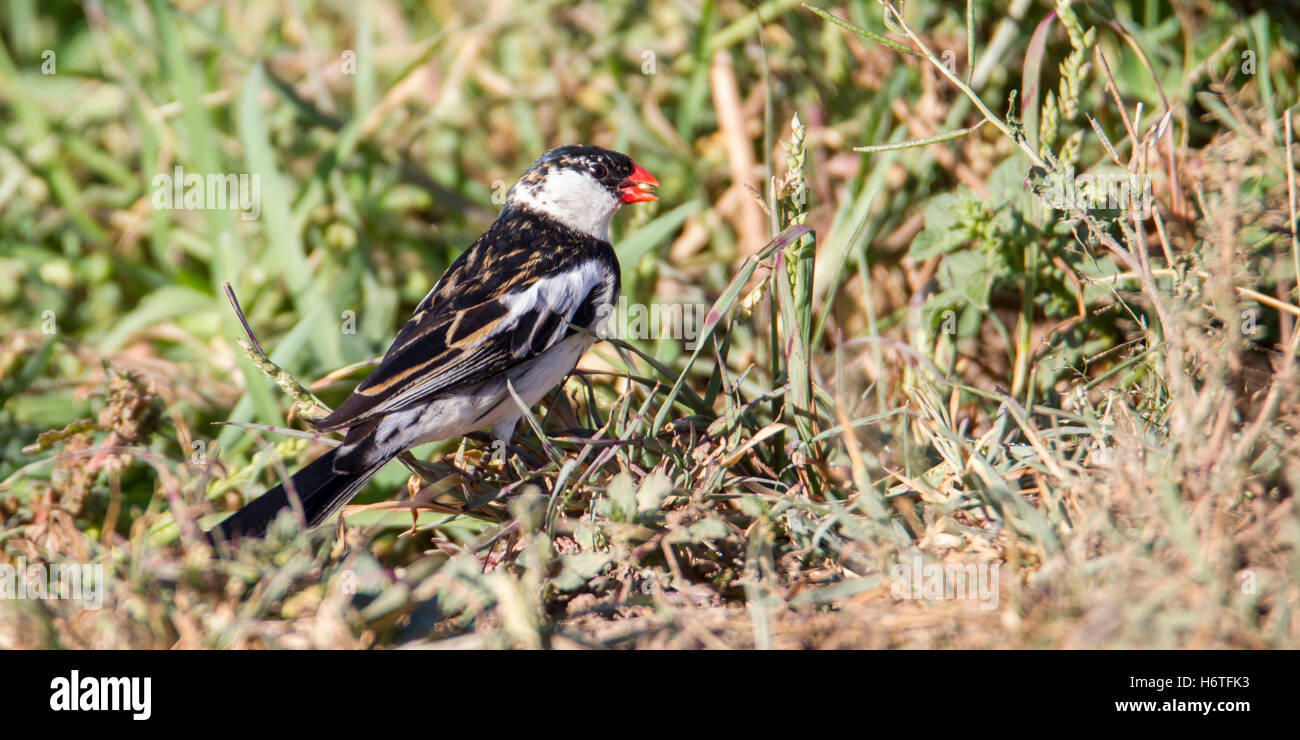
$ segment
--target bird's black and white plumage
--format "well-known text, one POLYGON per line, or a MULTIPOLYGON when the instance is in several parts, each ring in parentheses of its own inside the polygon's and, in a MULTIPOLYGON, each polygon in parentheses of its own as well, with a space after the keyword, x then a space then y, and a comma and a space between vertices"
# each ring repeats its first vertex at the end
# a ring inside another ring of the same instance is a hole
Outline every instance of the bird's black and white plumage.
MULTIPOLYGON (((348 502, 380 468, 409 447, 489 428, 496 439, 509 441, 521 413, 506 384, 530 407, 567 376, 594 339, 569 327, 569 323, 599 334, 612 311, 620 291, 620 269, 607 232, 613 216, 623 203, 654 200, 655 178, 623 154, 592 146, 563 146, 547 152, 530 167, 508 193, 502 211, 488 230, 454 261, 400 331, 378 366, 331 415, 312 423, 320 431, 346 431, 344 442, 295 473, 290 482, 309 527, 321 524, 348 502)), ((271 489, 219 525, 224 538, 261 535, 280 510, 290 506, 284 483, 271 489)))

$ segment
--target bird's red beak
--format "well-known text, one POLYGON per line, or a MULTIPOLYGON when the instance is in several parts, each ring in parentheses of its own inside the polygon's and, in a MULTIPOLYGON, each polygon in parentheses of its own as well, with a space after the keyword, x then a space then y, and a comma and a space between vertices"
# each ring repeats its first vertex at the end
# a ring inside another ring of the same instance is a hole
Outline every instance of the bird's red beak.
POLYGON ((650 173, 640 166, 634 163, 632 173, 619 183, 618 188, 621 193, 620 202, 625 203, 652 201, 657 200, 657 196, 647 189, 651 187, 658 187, 659 183, 650 173))

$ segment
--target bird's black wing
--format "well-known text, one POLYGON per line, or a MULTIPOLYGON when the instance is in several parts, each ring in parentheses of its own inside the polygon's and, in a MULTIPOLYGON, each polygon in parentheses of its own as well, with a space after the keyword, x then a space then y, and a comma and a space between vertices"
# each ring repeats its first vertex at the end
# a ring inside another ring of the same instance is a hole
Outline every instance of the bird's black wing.
POLYGON ((618 295, 618 264, 608 244, 574 232, 526 220, 527 226, 503 230, 501 219, 452 265, 402 328, 378 366, 332 414, 312 424, 319 430, 340 429, 427 401, 436 394, 482 382, 538 355, 569 334, 568 322, 593 328, 618 295))

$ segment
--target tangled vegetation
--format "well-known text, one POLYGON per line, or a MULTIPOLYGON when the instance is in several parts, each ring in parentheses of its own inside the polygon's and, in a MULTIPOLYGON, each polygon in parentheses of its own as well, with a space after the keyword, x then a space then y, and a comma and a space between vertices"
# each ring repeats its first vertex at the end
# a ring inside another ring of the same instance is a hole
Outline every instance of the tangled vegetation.
POLYGON ((155 0, 8 1, 0 22, 0 563, 103 565, 101 609, 72 600, 0 599, 2 647, 1300 647, 1300 443, 1297 74, 1300 23, 1290 13, 1195 0, 880 2, 621 2, 235 3, 155 0), (345 398, 442 271, 491 221, 507 185, 544 149, 578 141, 626 151, 659 178, 661 201, 615 222, 626 309, 563 387, 527 415, 508 451, 481 436, 424 446, 375 477, 337 526, 304 532, 287 512, 264 539, 214 549, 199 533, 332 444, 300 422, 345 398), (254 174, 253 200, 191 206, 192 185, 237 183, 254 174), (927 565, 943 570, 937 589, 908 590, 927 565), (952 585, 969 575, 984 589, 953 598, 952 585), (1078 184, 1110 183, 1103 203, 1078 184))

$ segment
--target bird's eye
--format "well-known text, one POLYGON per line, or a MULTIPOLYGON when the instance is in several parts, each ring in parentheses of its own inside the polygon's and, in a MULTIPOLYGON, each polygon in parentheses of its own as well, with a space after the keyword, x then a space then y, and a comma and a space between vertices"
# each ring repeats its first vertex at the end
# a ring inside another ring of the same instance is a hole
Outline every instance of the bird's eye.
POLYGON ((598 163, 591 165, 590 172, 596 179, 601 180, 605 178, 608 173, 606 167, 598 163))

